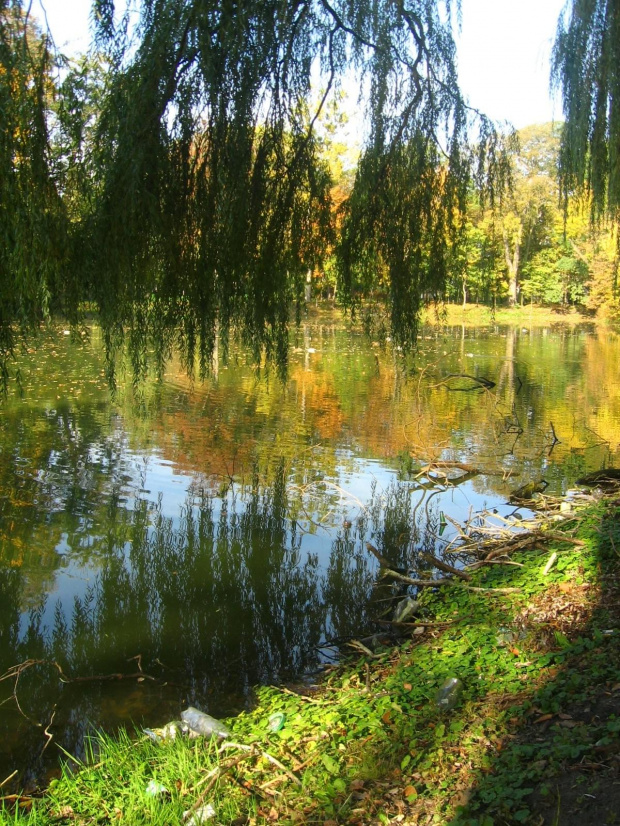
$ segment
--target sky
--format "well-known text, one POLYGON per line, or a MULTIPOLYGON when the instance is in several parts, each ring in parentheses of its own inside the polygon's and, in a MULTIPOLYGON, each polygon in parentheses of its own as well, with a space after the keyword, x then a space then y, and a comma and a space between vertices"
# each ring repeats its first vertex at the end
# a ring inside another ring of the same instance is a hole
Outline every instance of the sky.
MULTIPOLYGON (((562 118, 561 103, 551 101, 549 93, 550 56, 558 19, 566 0, 462 0, 462 29, 457 38, 459 74, 462 88, 471 105, 497 121, 510 123, 517 128, 562 118)), ((90 0, 33 0, 33 11, 36 15, 42 4, 46 11, 49 26, 57 46, 67 53, 86 50, 88 43, 90 0)))
POLYGON ((566 0, 462 0, 462 29, 457 41, 460 84, 471 105, 498 121, 508 121, 517 129, 528 125, 562 119, 561 100, 552 101, 549 94, 550 58, 559 18, 566 0))

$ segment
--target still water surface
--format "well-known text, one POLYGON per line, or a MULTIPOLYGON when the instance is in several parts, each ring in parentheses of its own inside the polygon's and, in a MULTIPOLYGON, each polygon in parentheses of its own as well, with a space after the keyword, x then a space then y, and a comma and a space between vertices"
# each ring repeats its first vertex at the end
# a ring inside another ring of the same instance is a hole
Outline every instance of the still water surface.
POLYGON ((0 411, 0 675, 25 662, 19 678, 0 681, 0 780, 17 768, 19 783, 30 784, 57 763, 61 748, 80 757, 84 734, 96 726, 112 730, 117 724, 156 726, 174 718, 187 701, 219 716, 235 714, 248 704, 255 684, 300 679, 333 653, 328 641, 373 631, 371 597, 377 566, 364 547, 369 540, 395 563, 414 570, 419 548, 441 554, 454 530, 441 528, 442 513, 462 523, 485 508, 511 515, 510 491, 531 480, 546 479, 550 494, 563 494, 583 472, 620 463, 620 341, 610 334, 586 329, 437 328, 423 331, 418 354, 408 361, 351 332, 335 317, 322 316, 303 324, 292 340, 288 383, 255 372, 240 353, 205 383, 191 383, 173 362, 163 383, 147 385, 137 399, 127 387, 110 400, 96 330, 90 341, 74 341, 61 330, 21 357, 22 393, 13 392, 0 411), (449 485, 441 475, 417 475, 427 462, 457 461, 477 469, 449 485))

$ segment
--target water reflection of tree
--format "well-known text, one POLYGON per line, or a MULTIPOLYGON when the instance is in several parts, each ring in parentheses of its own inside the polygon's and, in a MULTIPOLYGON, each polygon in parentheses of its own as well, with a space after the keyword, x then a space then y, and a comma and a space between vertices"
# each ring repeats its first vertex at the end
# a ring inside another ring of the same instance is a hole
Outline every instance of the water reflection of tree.
POLYGON ((68 670, 83 671, 95 651, 99 669, 113 669, 130 657, 141 652, 145 668, 159 658, 170 669, 187 675, 194 693, 239 689, 238 680, 248 684, 298 673, 308 662, 309 652, 318 644, 323 626, 316 557, 308 556, 302 563, 298 537, 287 521, 283 486, 269 491, 255 491, 240 510, 232 503, 216 512, 209 498, 197 506, 187 505, 178 524, 144 502, 133 513, 129 535, 108 536, 108 554, 91 597, 76 600, 67 634, 66 654, 68 670))
MULTIPOLYGON (((420 547, 420 523, 410 489, 394 484, 386 491, 375 491, 370 505, 353 525, 345 525, 332 540, 327 568, 321 569, 317 555, 304 551, 301 526, 289 518, 290 504, 283 462, 275 485, 269 488, 256 487, 243 498, 188 500, 179 519, 165 516, 160 504, 140 500, 131 512, 118 503, 104 535, 94 539, 94 551, 102 567, 93 582, 71 605, 39 606, 19 628, 20 572, 5 572, 0 582, 2 590, 3 658, 4 667, 31 658, 57 662, 67 676, 78 677, 136 671, 136 654, 145 673, 161 681, 61 683, 56 668, 42 665, 24 672, 19 685, 21 710, 42 727, 28 726, 13 707, 13 719, 1 722, 8 732, 28 728, 27 742, 33 755, 42 754, 42 729, 53 718, 59 742, 72 753, 80 754, 80 744, 90 723, 110 724, 146 717, 152 724, 174 715, 183 702, 195 702, 217 714, 235 711, 246 703, 251 685, 297 677, 315 663, 320 645, 326 637, 355 635, 373 629, 368 610, 377 568, 364 546, 370 536, 406 566, 411 565, 411 552, 420 547)), ((42 766, 35 756, 30 770, 39 772, 42 766)))
MULTIPOLYGON (((107 533, 94 542, 102 567, 91 587, 70 606, 56 605, 52 628, 42 625, 45 604, 31 613, 24 632, 19 634, 20 583, 16 572, 2 572, 2 662, 5 668, 27 659, 56 660, 67 675, 80 677, 137 670, 127 661, 139 653, 144 671, 178 683, 176 689, 161 689, 160 696, 168 709, 176 697, 175 714, 182 702, 193 701, 222 712, 246 702, 249 687, 260 682, 280 680, 302 673, 313 661, 326 624, 317 557, 309 555, 302 559, 299 534, 288 520, 284 479, 272 491, 257 490, 241 508, 233 502, 217 511, 209 498, 195 506, 188 502, 179 521, 163 516, 160 506, 141 501, 131 513, 120 506, 112 516, 107 533)), ((142 703, 132 700, 134 681, 120 693, 103 681, 62 686, 55 669, 43 666, 26 670, 18 684, 23 714, 47 725, 57 704, 61 705, 55 723, 64 730, 60 740, 67 749, 79 752, 81 739, 90 721, 101 722, 105 704, 116 723, 132 705, 138 717, 149 710, 149 697, 144 689, 142 703)), ((4 726, 7 732, 28 728, 31 741, 42 734, 20 718, 15 707, 11 717, 4 726)), ((148 686, 152 714, 167 714, 154 708, 158 692, 148 686)), ((31 749, 33 756, 40 752, 42 743, 31 749)), ((32 770, 39 771, 36 758, 32 770)))

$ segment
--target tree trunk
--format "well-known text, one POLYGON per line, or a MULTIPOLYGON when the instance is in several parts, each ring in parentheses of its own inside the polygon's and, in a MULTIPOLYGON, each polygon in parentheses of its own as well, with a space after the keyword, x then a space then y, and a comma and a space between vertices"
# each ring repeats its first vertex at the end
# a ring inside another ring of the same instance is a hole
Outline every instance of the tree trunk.
POLYGON ((515 240, 513 255, 511 255, 509 240, 507 234, 504 230, 503 236, 505 259, 508 271, 509 280, 508 289, 508 298, 510 307, 516 306, 519 292, 518 279, 522 238, 522 226, 519 227, 515 240))

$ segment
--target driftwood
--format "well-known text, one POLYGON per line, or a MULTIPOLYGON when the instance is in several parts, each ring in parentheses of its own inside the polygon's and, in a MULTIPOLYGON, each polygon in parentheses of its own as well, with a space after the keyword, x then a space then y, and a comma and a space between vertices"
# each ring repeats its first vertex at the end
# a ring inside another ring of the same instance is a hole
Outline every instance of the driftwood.
MULTIPOLYGON (((394 570, 390 561, 383 557, 380 553, 371 543, 367 542, 366 545, 367 550, 374 555, 385 570, 383 576, 391 576, 399 580, 412 585, 431 585, 443 582, 443 580, 412 579, 403 574, 402 571, 394 570)), ((443 572, 453 574, 466 581, 471 581, 471 576, 465 572, 456 568, 428 553, 423 553, 421 557, 443 572)))
POLYGON ((399 581, 418 587, 433 587, 458 584, 462 587, 473 592, 485 594, 507 594, 520 592, 520 588, 481 588, 468 585, 464 582, 447 578, 426 580, 424 579, 415 579, 402 575, 390 570, 386 570, 383 576, 391 576, 399 581))
POLYGON ((450 573, 466 581, 470 581, 471 577, 469 574, 448 564, 429 553, 422 553, 421 557, 440 570, 444 571, 446 573, 450 573))
POLYGON ((543 479, 536 482, 532 481, 523 485, 515 490, 511 492, 509 499, 510 503, 515 503, 528 502, 534 498, 535 494, 542 493, 545 491, 548 486, 548 482, 543 479))

